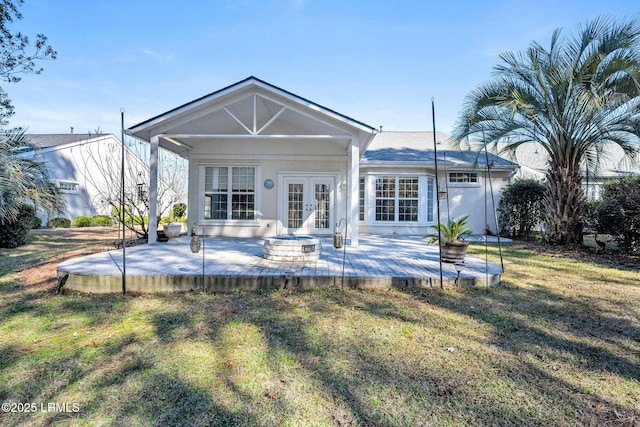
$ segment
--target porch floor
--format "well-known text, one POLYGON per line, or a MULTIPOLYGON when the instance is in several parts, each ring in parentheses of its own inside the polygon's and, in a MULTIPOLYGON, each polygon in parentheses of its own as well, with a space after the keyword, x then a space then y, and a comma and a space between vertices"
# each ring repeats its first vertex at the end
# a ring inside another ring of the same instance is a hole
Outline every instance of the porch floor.
MULTIPOLYGON (((369 288, 440 287, 438 246, 427 244, 421 236, 361 236, 358 248, 346 246, 346 253, 333 247, 332 239, 322 237, 320 259, 316 262, 280 262, 263 259, 263 239, 206 238, 199 253, 192 253, 189 246, 190 236, 177 238, 175 243, 161 243, 126 248, 126 290, 136 292, 156 292, 201 290, 217 292, 228 292, 241 290, 343 286, 369 288)), ((58 276, 65 288, 94 293, 116 293, 122 291, 122 249, 67 260, 58 266, 58 276)), ((499 265, 466 255, 464 269, 460 276, 460 285, 493 285, 499 283, 502 271, 499 265)), ((443 285, 454 285, 457 273, 453 264, 443 263, 443 285)))

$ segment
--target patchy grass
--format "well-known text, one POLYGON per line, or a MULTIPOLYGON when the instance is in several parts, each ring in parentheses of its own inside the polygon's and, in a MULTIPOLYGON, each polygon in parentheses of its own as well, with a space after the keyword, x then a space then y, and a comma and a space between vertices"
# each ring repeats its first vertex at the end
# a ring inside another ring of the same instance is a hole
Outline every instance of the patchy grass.
MULTIPOLYGON (((491 289, 388 291, 365 291, 333 289, 303 292, 284 291, 222 295, 199 293, 133 296, 95 296, 73 293, 60 296, 52 293, 53 281, 33 279, 28 271, 0 276, 0 402, 37 403, 37 413, 0 413, 0 425, 255 425, 259 426, 426 425, 639 425, 640 417, 640 271, 596 262, 583 261, 516 246, 504 249, 505 268, 504 283, 491 289), (50 403, 76 403, 79 411, 40 411, 50 403)), ((470 250, 475 256, 484 257, 484 247, 474 245, 470 250)), ((489 259, 497 261, 497 248, 489 247, 489 259)))
POLYGON ((119 231, 117 227, 104 227, 56 229, 44 229, 32 230, 27 237, 27 244, 13 249, 6 249, 0 248, 0 281, 3 275, 20 270, 26 267, 61 255, 67 252, 85 249, 89 247, 100 250, 114 249, 114 241, 118 239, 119 231))

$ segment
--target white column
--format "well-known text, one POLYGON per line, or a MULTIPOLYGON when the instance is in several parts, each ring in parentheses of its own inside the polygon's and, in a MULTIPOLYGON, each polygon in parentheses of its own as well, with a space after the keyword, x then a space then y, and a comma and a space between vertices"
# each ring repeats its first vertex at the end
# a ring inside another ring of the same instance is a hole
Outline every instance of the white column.
POLYGON ((351 141, 348 151, 347 190, 347 212, 348 232, 346 237, 350 242, 351 246, 358 246, 358 240, 359 232, 358 228, 359 206, 359 139, 355 136, 351 141))
POLYGON ((148 227, 149 233, 148 240, 148 244, 155 244, 157 241, 157 216, 158 194, 158 158, 159 136, 152 136, 150 142, 150 161, 149 206, 148 227))

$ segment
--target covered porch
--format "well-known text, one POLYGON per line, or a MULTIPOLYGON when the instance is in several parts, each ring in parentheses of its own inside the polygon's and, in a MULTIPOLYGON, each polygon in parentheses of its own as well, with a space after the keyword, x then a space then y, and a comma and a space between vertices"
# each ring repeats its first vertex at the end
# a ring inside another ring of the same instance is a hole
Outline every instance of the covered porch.
MULTIPOLYGON (((358 221, 359 161, 375 133, 376 129, 253 77, 244 80, 131 127, 126 133, 150 144, 149 230, 157 228, 158 149, 163 148, 189 160, 188 211, 188 229, 196 225, 198 234, 213 236, 255 238, 282 235, 303 235, 330 236, 339 229, 346 234, 347 244, 358 246, 358 221)), ((150 233, 149 244, 157 243, 155 233, 150 233)))

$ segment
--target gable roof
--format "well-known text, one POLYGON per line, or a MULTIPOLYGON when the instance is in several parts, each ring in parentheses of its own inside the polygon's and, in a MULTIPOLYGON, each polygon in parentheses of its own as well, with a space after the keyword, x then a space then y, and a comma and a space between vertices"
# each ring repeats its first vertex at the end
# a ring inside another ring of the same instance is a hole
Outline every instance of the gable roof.
POLYGON ((357 141, 361 154, 365 150, 375 132, 375 128, 256 78, 252 76, 241 81, 168 111, 131 127, 127 130, 127 134, 147 142, 158 135, 160 147, 186 158, 191 150, 202 144, 215 140, 252 139, 294 139, 305 140, 322 139, 346 148, 352 141, 357 141))
MULTIPOLYGON (((362 160, 362 165, 379 162, 404 163, 420 162, 425 163, 433 163, 435 159, 433 147, 433 132, 400 132, 387 131, 376 134, 362 160)), ((438 146, 438 161, 447 161, 449 166, 470 167, 485 167, 487 162, 484 153, 475 151, 446 150, 446 147, 450 140, 449 135, 436 131, 436 139, 438 146)), ((488 153, 489 162, 495 167, 518 168, 517 164, 494 154, 488 153)))
POLYGON ((185 109, 222 94, 251 83, 256 83, 287 95, 302 102, 316 107, 327 112, 364 127, 369 128, 372 132, 376 129, 364 123, 326 107, 274 85, 269 83, 254 76, 249 77, 213 92, 191 101, 165 112, 132 126, 128 130, 135 133, 137 128, 143 127, 151 123, 185 109))

